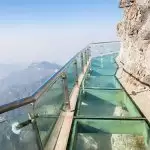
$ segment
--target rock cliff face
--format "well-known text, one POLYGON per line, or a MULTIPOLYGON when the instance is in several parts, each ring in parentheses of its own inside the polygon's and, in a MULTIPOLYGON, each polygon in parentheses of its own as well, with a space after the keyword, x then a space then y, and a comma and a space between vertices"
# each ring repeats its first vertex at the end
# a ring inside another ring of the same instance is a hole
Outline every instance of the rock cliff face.
POLYGON ((150 88, 150 0, 135 0, 135 2, 131 5, 133 6, 123 8, 124 10, 124 16, 122 21, 118 24, 117 28, 119 37, 120 37, 121 43, 121 48, 119 56, 117 58, 117 62, 119 66, 118 73, 117 71, 117 76, 118 78, 139 107, 146 117, 150 120, 150 88))

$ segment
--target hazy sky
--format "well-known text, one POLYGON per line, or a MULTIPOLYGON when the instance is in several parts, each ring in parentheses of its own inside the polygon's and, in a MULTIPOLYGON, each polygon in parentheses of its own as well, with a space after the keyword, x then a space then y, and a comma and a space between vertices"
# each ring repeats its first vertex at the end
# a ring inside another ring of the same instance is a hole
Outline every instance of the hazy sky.
POLYGON ((116 24, 120 21, 121 17, 121 11, 118 7, 118 0, 4 0, 0 2, 0 63, 27 63, 45 60, 52 62, 55 62, 60 64, 65 62, 77 52, 86 46, 90 42, 117 40, 116 29, 116 24))

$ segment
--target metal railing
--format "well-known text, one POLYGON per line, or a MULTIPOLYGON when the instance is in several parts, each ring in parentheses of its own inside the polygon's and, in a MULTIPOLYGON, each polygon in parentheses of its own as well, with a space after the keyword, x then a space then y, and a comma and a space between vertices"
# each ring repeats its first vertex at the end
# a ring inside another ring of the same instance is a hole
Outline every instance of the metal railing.
POLYGON ((83 72, 85 66, 89 60, 90 56, 90 52, 87 47, 81 51, 74 56, 69 62, 56 73, 42 86, 33 94, 29 97, 22 99, 0 106, 0 132, 2 133, 0 136, 0 149, 12 149, 19 150, 23 148, 27 149, 42 150, 44 147, 53 128, 58 118, 61 111, 65 111, 70 109, 70 105, 69 98, 71 94, 74 87, 77 83, 79 75, 83 72))
POLYGON ((115 53, 118 53, 120 50, 120 41, 112 41, 108 42, 101 42, 93 43, 89 44, 89 48, 91 51, 91 57, 95 57, 100 56, 107 55, 115 53))
MULTIPOLYGON (((75 66, 73 71, 75 71, 74 74, 74 75, 77 81, 78 76, 82 71, 80 70, 83 70, 85 64, 84 63, 84 59, 87 59, 85 58, 82 56, 89 55, 89 51, 86 47, 85 49, 78 53, 57 72, 51 77, 50 78, 47 82, 40 87, 35 93, 30 96, 13 102, 0 106, 0 114, 4 113, 5 112, 10 111, 10 110, 18 108, 28 104, 36 102, 41 95, 46 91, 48 87, 54 84, 57 80, 59 78, 66 79, 62 76, 66 75, 67 70, 70 65, 74 64, 74 66, 75 66), (80 58, 81 55, 81 64, 78 64, 78 57, 80 58), (78 65, 81 65, 81 68, 79 68, 80 66, 78 65), (85 53, 86 52, 88 53, 85 53)), ((86 61, 87 62, 89 60, 86 60, 86 61)), ((67 76, 66 77, 67 79, 67 76)))
POLYGON ((0 106, 0 133, 1 131, 0 140, 0 149, 8 150, 13 148, 14 150, 27 149, 42 150, 44 147, 52 131, 55 124, 59 117, 61 112, 70 109, 70 103, 69 99, 72 93, 73 88, 77 83, 79 75, 84 71, 85 66, 90 59, 90 57, 94 57, 118 52, 119 50, 119 42, 113 41, 111 42, 107 42, 91 43, 84 49, 78 53, 63 67, 56 73, 42 86, 33 94, 29 97, 19 100, 0 106))

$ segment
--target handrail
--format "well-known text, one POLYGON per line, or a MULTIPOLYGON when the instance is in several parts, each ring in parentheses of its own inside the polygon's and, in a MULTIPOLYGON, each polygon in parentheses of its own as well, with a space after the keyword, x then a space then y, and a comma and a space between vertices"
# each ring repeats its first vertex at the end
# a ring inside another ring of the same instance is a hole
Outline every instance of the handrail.
POLYGON ((0 114, 1 114, 8 111, 21 107, 28 104, 36 102, 37 99, 46 91, 47 87, 50 87, 48 86, 53 85, 60 76, 63 71, 75 60, 77 56, 84 52, 87 48, 86 46, 84 49, 83 49, 79 52, 66 63, 61 69, 50 77, 38 90, 31 95, 31 96, 20 99, 10 103, 5 104, 0 106, 0 114))
POLYGON ((109 55, 116 54, 120 51, 115 51, 115 52, 103 53, 100 55, 98 56, 104 56, 109 55))
POLYGON ((66 67, 72 63, 73 61, 83 50, 82 51, 78 53, 73 57, 72 56, 71 60, 68 61, 59 71, 54 74, 52 75, 54 76, 49 77, 51 78, 47 80, 32 96, 35 97, 37 97, 38 93, 42 91, 42 94, 46 89, 43 91, 41 90, 48 85, 46 84, 51 84, 48 82, 50 82, 57 79, 58 75, 59 75, 64 71, 66 67))
MULTIPOLYGON (((101 42, 91 43, 89 44, 83 49, 79 52, 66 63, 61 69, 50 77, 38 90, 31 95, 31 96, 20 99, 10 103, 5 104, 0 106, 0 114, 1 114, 10 110, 12 110, 28 104, 36 102, 37 99, 45 92, 47 88, 57 81, 58 77, 59 79, 62 72, 63 73, 64 70, 67 69, 67 68, 80 54, 85 52, 86 50, 90 50, 88 49, 90 45, 101 44, 115 43, 119 43, 121 41, 107 41, 105 42, 101 42)), ((116 52, 110 52, 112 53, 108 53, 111 54, 116 52)), ((106 55, 108 54, 107 52, 106 55)), ((104 53, 103 55, 105 55, 104 53)))
POLYGON ((33 103, 37 100, 32 97, 28 97, 23 99, 22 99, 6 104, 5 104, 1 106, 0 107, 0 114, 1 114, 8 111, 21 107, 28 104, 29 104, 33 103))
MULTIPOLYGON (((99 45, 93 45, 96 44, 104 44, 103 49, 104 53, 99 53, 99 50, 98 52, 101 57, 102 55, 100 54, 106 55, 114 53, 113 50, 109 49, 112 45, 108 44, 108 50, 106 52, 105 49, 105 45, 104 43, 115 43, 114 42, 110 41, 112 42, 105 42, 93 43, 91 46, 90 44, 82 50, 79 52, 66 63, 59 71, 55 73, 39 88, 31 95, 25 98, 20 99, 10 103, 0 106, 0 113, 3 118, 3 113, 19 108, 23 106, 27 106, 31 105, 31 109, 24 113, 27 115, 27 112, 29 118, 23 122, 17 118, 19 115, 20 115, 20 111, 21 110, 15 112, 15 115, 12 114, 13 117, 16 117, 17 119, 16 122, 18 124, 11 124, 12 128, 12 132, 16 133, 16 130, 22 130, 22 128, 31 124, 36 135, 36 141, 38 146, 40 150, 43 150, 53 129, 57 123, 57 121, 62 122, 63 122, 63 115, 64 111, 71 111, 70 102, 71 102, 69 98, 72 96, 72 92, 74 88, 75 85, 79 85, 78 80, 84 72, 84 75, 82 82, 83 81, 90 68, 89 66, 85 74, 85 68, 89 63, 87 62, 91 61, 91 48, 94 52, 99 45), (40 132, 42 132, 40 128, 46 124, 52 127, 47 130, 47 133, 43 136, 45 137, 40 137, 40 132), (40 119, 39 117, 43 118, 50 117, 54 118, 54 121, 52 121, 52 124, 48 122, 48 123, 43 121, 39 122, 42 124, 38 124, 38 122, 37 118, 40 119), (17 116, 16 116, 16 112, 17 112, 17 116)), ((58 122, 59 128, 58 132, 59 134, 61 128, 61 124, 59 123, 58 122)), ((6 116, 7 119, 9 124, 9 114, 8 112, 8 117, 6 116)), ((10 115, 11 117, 11 113, 10 111, 10 115)), ((22 113, 22 108, 21 111, 22 113)), ((3 128, 3 123, 2 126, 3 128)))
POLYGON ((94 42, 89 44, 89 45, 94 44, 104 44, 107 43, 105 44, 110 43, 120 43, 120 41, 104 41, 102 42, 94 42))

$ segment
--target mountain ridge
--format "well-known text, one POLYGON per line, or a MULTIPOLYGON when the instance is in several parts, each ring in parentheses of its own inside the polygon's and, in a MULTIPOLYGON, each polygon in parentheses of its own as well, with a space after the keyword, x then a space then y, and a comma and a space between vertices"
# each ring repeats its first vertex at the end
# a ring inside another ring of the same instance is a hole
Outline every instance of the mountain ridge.
POLYGON ((31 63, 31 64, 23 69, 22 69, 12 72, 4 78, 0 79, 0 86, 2 87, 0 90, 0 105, 11 102, 15 100, 29 96, 32 94, 42 85, 56 72, 61 68, 61 66, 55 63, 51 63, 47 61, 43 61, 41 62, 31 63))

